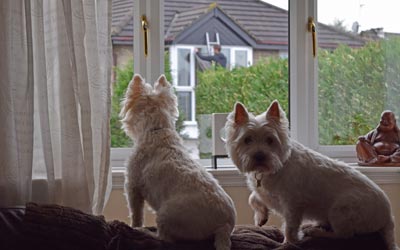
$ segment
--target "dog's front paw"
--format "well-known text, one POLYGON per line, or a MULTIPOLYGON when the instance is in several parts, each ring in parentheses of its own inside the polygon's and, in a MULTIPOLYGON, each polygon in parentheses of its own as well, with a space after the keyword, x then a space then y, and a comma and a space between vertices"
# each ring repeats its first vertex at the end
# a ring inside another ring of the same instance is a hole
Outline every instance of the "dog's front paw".
POLYGON ((284 244, 296 245, 299 241, 300 241, 298 237, 285 237, 283 243, 284 244))
POLYGON ((302 226, 301 231, 303 232, 304 236, 313 237, 321 237, 321 235, 326 235, 332 232, 329 225, 316 224, 307 224, 302 226))
POLYGON ((131 222, 131 226, 132 228, 143 227, 143 220, 141 219, 137 219, 133 218, 131 222))
POLYGON ((266 224, 269 218, 268 213, 267 215, 259 212, 255 212, 254 219, 254 221, 256 226, 260 226, 260 227, 266 224))
POLYGON ((303 236, 304 235, 299 233, 301 232, 296 232, 295 231, 288 233, 287 231, 285 234, 284 242, 282 243, 289 243, 295 245, 298 243, 303 236))
POLYGON ((314 237, 331 238, 335 236, 335 234, 334 233, 325 229, 321 227, 309 227, 302 230, 305 235, 309 237, 314 237))
POLYGON ((304 236, 310 236, 312 237, 315 231, 315 226, 310 226, 308 227, 302 228, 302 233, 303 231, 304 236))

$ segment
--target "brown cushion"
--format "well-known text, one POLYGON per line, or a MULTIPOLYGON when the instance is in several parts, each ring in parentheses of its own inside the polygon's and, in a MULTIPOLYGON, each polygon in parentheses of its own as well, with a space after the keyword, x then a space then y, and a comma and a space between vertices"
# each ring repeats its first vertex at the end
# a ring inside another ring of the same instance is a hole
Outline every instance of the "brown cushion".
MULTIPOLYGON (((24 210, 0 209, 0 250, 34 249, 47 250, 89 250, 93 249, 104 250, 203 250, 214 250, 212 239, 201 241, 179 242, 172 244, 160 241, 148 232, 156 232, 156 228, 132 228, 124 223, 119 221, 106 222, 104 217, 87 214, 72 208, 56 205, 40 205, 33 203, 27 203, 24 215, 24 210)), ((385 246, 382 239, 378 233, 359 236, 349 239, 327 239, 306 237, 296 245, 283 244, 283 234, 278 228, 266 226, 260 227, 249 225, 236 226, 231 238, 232 242, 232 250, 295 250, 299 249, 308 250, 353 250, 357 249, 370 250, 384 250, 385 246)))
POLYGON ((33 203, 28 203, 26 206, 23 234, 27 245, 38 247, 32 249, 64 249, 89 250, 93 249, 100 250, 106 249, 110 240, 109 228, 103 216, 96 216, 84 213, 78 210, 72 208, 56 205, 40 205, 33 203))

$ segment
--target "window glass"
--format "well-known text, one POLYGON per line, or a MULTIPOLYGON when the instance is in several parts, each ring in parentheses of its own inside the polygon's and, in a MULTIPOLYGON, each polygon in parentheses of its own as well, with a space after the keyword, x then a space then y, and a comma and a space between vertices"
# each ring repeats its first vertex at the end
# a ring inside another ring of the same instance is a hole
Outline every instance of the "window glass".
POLYGON ((227 58, 227 62, 226 67, 229 69, 231 66, 231 55, 230 57, 231 49, 229 48, 222 48, 221 51, 225 56, 227 58))
POLYGON ((236 50, 235 53, 235 66, 238 67, 246 67, 248 65, 247 52, 248 51, 242 50, 236 50))
MULTIPOLYGON (((288 112, 288 58, 279 55, 288 53, 288 11, 277 3, 288 2, 281 0, 271 5, 264 1, 241 1, 229 3, 223 3, 215 10, 219 15, 210 22, 210 27, 201 27, 197 30, 190 29, 199 22, 194 22, 186 27, 186 32, 193 32, 186 37, 175 36, 176 41, 166 44, 166 51, 165 72, 174 86, 181 115, 177 122, 177 129, 187 144, 188 141, 199 148, 187 148, 193 153, 193 157, 206 159, 211 164, 210 158, 212 145, 211 136, 211 113, 227 113, 232 111, 235 102, 239 101, 245 104, 252 113, 259 114, 264 112, 272 100, 278 99, 284 109, 288 112), (208 62, 200 64, 195 55, 196 48, 201 49, 201 55, 209 55, 207 48, 213 48, 213 43, 220 43, 222 53, 226 57, 227 65, 225 69, 208 62), (213 33, 209 36, 211 44, 207 45, 206 32, 213 33), (246 3, 246 12, 237 12, 238 8, 242 8, 246 3), (235 20, 241 16, 243 20, 235 20), (214 33, 217 28, 218 36, 214 33), (270 30, 266 26, 275 28, 270 30)), ((118 120, 119 104, 133 72, 126 73, 120 65, 116 65, 116 77, 117 81, 113 98, 113 118, 112 125, 114 129, 112 137, 118 143, 113 143, 113 147, 122 147, 127 143, 121 144, 120 135, 114 136, 115 131, 124 135, 118 120)), ((122 63, 121 55, 126 55, 124 49, 131 50, 131 43, 126 48, 116 43, 113 48, 117 64, 122 63)), ((168 31, 169 25, 179 25, 173 17, 168 21, 167 14, 165 24, 168 31)), ((185 10, 176 5, 167 7, 179 10, 175 13, 180 13, 185 10)), ((205 7, 198 3, 188 1, 196 8, 205 7)), ((119 38, 116 34, 115 41, 119 38)), ((205 11, 211 10, 206 7, 205 11)))
POLYGON ((323 32, 321 23, 317 29, 319 46, 318 55, 318 121, 319 145, 354 145, 357 141, 358 136, 364 135, 378 125, 382 111, 389 109, 395 112, 397 117, 400 113, 400 50, 400 17, 395 6, 400 4, 394 1, 371 0, 367 1, 353 0, 343 0, 339 1, 318 1, 318 14, 319 22, 327 25, 323 32))
POLYGON ((191 50, 187 49, 179 48, 177 53, 178 55, 178 61, 177 65, 178 69, 178 86, 190 86, 190 54, 191 50))
POLYGON ((192 93, 189 91, 181 91, 177 92, 179 108, 180 112, 183 116, 185 120, 191 120, 192 118, 192 93))

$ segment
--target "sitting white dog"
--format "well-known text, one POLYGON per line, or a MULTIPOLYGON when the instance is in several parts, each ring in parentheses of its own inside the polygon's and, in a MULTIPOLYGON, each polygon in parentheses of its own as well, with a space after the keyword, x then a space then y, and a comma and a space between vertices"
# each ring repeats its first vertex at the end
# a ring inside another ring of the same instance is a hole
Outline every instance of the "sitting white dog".
POLYGON ((157 214, 158 237, 162 240, 172 242, 182 240, 201 240, 214 237, 214 245, 217 250, 229 250, 231 245, 230 236, 234 228, 236 214, 233 202, 209 172, 190 157, 183 145, 180 137, 175 129, 175 122, 178 116, 177 99, 173 92, 171 86, 163 75, 159 78, 154 87, 144 82, 140 75, 135 75, 128 87, 121 114, 124 131, 134 140, 133 151, 126 168, 125 185, 125 191, 132 221, 132 226, 140 228, 143 224, 143 209, 145 199, 157 214))
POLYGON ((247 111, 243 104, 237 103, 233 111, 229 116, 225 127, 227 135, 227 151, 240 171, 246 173, 249 186, 252 191, 249 201, 255 213, 255 224, 262 226, 268 219, 269 209, 273 209, 284 218, 286 224, 285 233, 285 242, 295 243, 299 240, 298 231, 303 220, 314 220, 322 227, 311 227, 306 230, 305 234, 316 237, 348 238, 358 234, 374 232, 380 232, 390 250, 396 249, 394 234, 394 225, 389 201, 386 195, 379 187, 360 172, 342 162, 336 161, 307 148, 289 137, 288 121, 278 102, 274 101, 265 113, 255 117, 247 111))

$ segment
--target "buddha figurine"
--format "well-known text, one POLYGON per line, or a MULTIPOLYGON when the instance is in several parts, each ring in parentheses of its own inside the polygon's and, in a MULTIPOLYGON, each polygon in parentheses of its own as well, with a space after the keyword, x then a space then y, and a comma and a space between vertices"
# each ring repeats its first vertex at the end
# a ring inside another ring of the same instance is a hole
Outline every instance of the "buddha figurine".
POLYGON ((359 165, 367 165, 391 166, 400 165, 400 130, 397 125, 394 113, 391 111, 387 110, 382 113, 380 122, 377 127, 368 133, 364 136, 360 136, 356 145, 356 149, 357 155, 359 161, 359 165))

